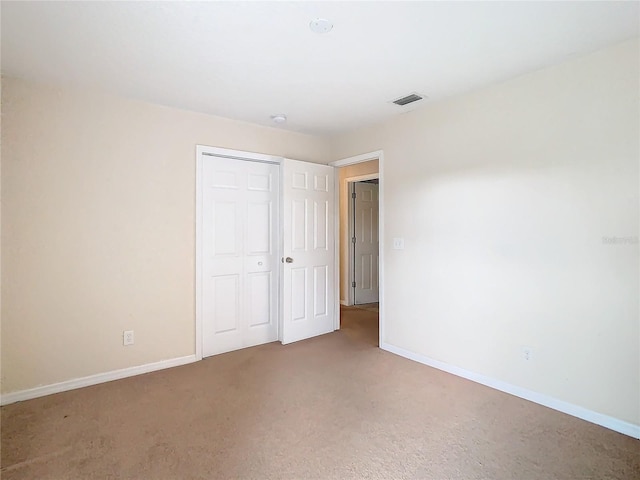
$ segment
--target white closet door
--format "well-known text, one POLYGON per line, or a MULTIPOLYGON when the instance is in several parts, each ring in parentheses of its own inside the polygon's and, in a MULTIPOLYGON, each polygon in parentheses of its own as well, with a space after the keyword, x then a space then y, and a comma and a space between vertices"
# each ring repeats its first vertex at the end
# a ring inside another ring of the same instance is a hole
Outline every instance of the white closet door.
POLYGON ((378 184, 362 182, 355 182, 355 193, 354 218, 355 222, 354 231, 355 241, 354 245, 355 251, 354 260, 355 287, 354 304, 361 304, 379 302, 378 270, 379 264, 378 215, 378 184))
POLYGON ((283 326, 282 343, 288 343, 333 331, 335 311, 334 266, 335 253, 334 238, 334 167, 286 159, 283 162, 283 242, 284 254, 282 290, 283 298, 283 326))
POLYGON ((278 243, 279 169, 277 165, 216 157, 206 157, 203 163, 203 220, 202 225, 203 279, 202 302, 203 356, 208 356, 250 346, 277 340, 278 243))

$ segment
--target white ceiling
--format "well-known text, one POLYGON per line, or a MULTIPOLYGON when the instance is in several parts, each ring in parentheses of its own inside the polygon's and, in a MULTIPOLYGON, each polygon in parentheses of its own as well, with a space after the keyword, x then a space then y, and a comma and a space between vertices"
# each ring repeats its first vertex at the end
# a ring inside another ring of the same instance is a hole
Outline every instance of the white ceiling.
POLYGON ((137 99, 267 125, 272 114, 285 113, 289 122, 279 127, 312 134, 335 134, 370 124, 443 98, 497 82, 639 35, 640 2, 240 2, 2 2, 2 74, 82 88, 95 88, 137 99), (335 25, 331 33, 320 35, 310 32, 309 21, 318 17, 329 18, 335 25), (398 107, 389 102, 414 91, 430 97, 412 106, 398 107))

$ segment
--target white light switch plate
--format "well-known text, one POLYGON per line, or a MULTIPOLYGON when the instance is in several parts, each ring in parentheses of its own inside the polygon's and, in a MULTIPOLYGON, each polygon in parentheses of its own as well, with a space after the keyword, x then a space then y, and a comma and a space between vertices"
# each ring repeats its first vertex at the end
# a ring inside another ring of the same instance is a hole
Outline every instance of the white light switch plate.
POLYGON ((393 238, 393 249, 398 250, 403 250, 404 248, 404 239, 402 238, 393 238))

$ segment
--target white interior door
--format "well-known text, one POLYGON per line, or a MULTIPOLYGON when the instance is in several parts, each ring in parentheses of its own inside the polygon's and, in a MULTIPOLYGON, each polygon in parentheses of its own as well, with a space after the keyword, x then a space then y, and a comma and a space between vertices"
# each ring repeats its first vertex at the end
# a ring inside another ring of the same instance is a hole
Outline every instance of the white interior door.
POLYGON ((335 256, 334 231, 334 167, 286 159, 282 163, 283 171, 282 198, 283 202, 283 253, 282 296, 283 322, 282 343, 285 344, 333 331, 336 302, 334 283, 335 256))
POLYGON ((354 204, 354 234, 355 240, 353 244, 354 250, 354 281, 355 285, 354 304, 364 304, 378 302, 379 298, 378 272, 379 268, 378 212, 378 183, 360 182, 354 184, 355 193, 354 204))
POLYGON ((278 165, 217 157, 205 157, 202 168, 202 337, 203 357, 278 340, 278 314, 277 295, 279 279, 278 233, 279 217, 279 186, 280 174, 278 165))

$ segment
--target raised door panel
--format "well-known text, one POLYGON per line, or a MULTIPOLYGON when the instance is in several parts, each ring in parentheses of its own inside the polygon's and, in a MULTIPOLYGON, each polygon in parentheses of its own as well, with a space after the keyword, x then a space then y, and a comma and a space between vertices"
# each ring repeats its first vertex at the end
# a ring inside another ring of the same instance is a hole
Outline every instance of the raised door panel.
POLYGON ((307 199, 300 199, 298 200, 293 200, 291 204, 291 224, 290 228, 291 242, 291 251, 298 253, 306 252, 308 241, 307 243, 308 216, 307 199))
POLYGON ((329 288, 330 285, 328 273, 328 265, 323 265, 321 266, 315 266, 314 269, 313 295, 314 301, 314 317, 320 317, 325 316, 329 313, 328 310, 329 288))
POLYGON ((247 206, 247 240, 246 255, 268 255, 273 253, 273 230, 272 225, 273 221, 272 208, 273 206, 271 201, 264 201, 260 202, 250 202, 247 206))
POLYGON ((326 251, 330 248, 329 229, 329 219, 330 215, 329 208, 329 201, 314 201, 314 214, 313 231, 312 233, 314 250, 322 250, 326 251))
POLYGON ((271 285, 272 276, 271 272, 257 272, 248 275, 247 301, 248 313, 248 324, 250 328, 261 327, 271 324, 272 320, 271 315, 272 290, 271 285))
POLYGON ((243 336, 242 331, 242 313, 241 294, 242 282, 239 274, 214 276, 206 278, 204 293, 208 299, 203 306, 203 315, 205 320, 203 324, 203 343, 205 356, 221 353, 242 347, 243 336))
POLYGON ((212 245, 212 254, 214 257, 223 256, 238 256, 241 252, 241 239, 242 237, 240 212, 241 206, 237 201, 212 201, 211 213, 213 218, 212 245))
POLYGON ((307 319, 307 292, 307 277, 308 267, 297 267, 291 269, 291 282, 290 299, 292 318, 293 322, 303 321, 307 319))

